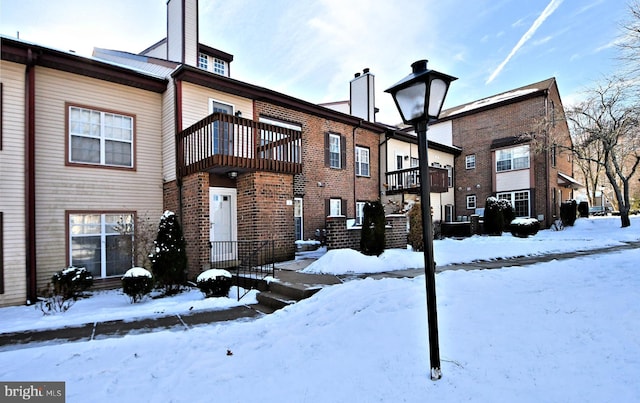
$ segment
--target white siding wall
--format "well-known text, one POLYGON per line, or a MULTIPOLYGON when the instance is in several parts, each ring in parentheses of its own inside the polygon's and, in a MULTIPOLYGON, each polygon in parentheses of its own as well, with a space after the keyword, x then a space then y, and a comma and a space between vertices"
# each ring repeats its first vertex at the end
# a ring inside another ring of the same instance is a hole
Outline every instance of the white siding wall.
POLYGON ((3 100, 2 149, 0 153, 0 210, 3 214, 4 231, 3 235, 4 249, 4 293, 0 295, 0 306, 22 304, 26 303, 26 275, 25 226, 25 174, 24 170, 25 138, 25 124, 24 119, 25 103, 25 66, 5 61, 0 61, 0 79, 3 85, 3 100))
POLYGON ((66 251, 68 247, 66 213, 70 210, 93 211, 132 211, 144 217, 148 215, 154 220, 159 219, 163 207, 162 176, 161 118, 162 104, 161 95, 142 90, 45 68, 37 67, 36 74, 36 205, 38 287, 44 285, 55 271, 65 267, 68 263, 66 251), (84 105, 91 108, 111 110, 135 116, 135 171, 66 165, 65 143, 68 138, 65 122, 65 102, 84 105))

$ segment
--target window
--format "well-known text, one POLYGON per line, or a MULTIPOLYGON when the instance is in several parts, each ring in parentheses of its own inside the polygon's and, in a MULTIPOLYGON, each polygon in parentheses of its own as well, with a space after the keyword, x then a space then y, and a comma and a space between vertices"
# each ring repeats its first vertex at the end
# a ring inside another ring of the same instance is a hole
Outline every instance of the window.
POLYGON ((501 200, 508 200, 511 204, 514 209, 515 217, 530 217, 530 204, 529 197, 530 193, 527 189, 526 191, 503 192, 497 194, 497 198, 501 200))
MULTIPOLYGON (((212 135, 213 139, 213 154, 218 154, 229 155, 233 149, 233 128, 231 124, 219 121, 213 121, 213 131, 212 135)), ((210 99, 210 113, 215 113, 217 112, 232 115, 234 110, 233 105, 210 99)))
POLYGON ((220 59, 214 57, 213 72, 220 75, 226 76, 226 66, 224 61, 220 59))
POLYGON ((529 168, 529 145, 525 145, 508 149, 497 150, 496 165, 496 172, 529 168))
POLYGON ((447 169, 448 185, 448 187, 453 187, 453 167, 450 165, 445 165, 445 169, 447 169))
POLYGON ((470 154, 472 155, 467 155, 465 158, 465 165, 467 170, 471 169, 475 169, 476 165, 476 158, 475 154, 470 154))
POLYGON ((134 117, 120 114, 95 110, 73 106, 69 106, 68 128, 69 132, 69 162, 74 163, 102 165, 133 168, 133 151, 134 117))
POLYGON ((364 216, 364 207, 366 203, 367 202, 356 202, 356 214, 355 225, 357 225, 361 226, 363 222, 364 216))
POLYGON ((557 145, 555 144, 553 144, 551 148, 551 164, 554 168, 556 166, 557 160, 557 145))
POLYGON ((342 212, 342 199, 330 199, 330 204, 329 215, 332 216, 339 216, 343 215, 342 212))
POLYGON ((399 170, 403 169, 403 156, 401 155, 396 155, 396 169, 399 170))
POLYGON ((133 214, 129 213, 74 213, 69 215, 69 247, 70 265, 78 267, 84 267, 95 277, 105 277, 120 276, 134 265, 133 256, 133 214))
POLYGON ((345 137, 335 133, 327 133, 325 136, 325 166, 332 168, 341 169, 345 167, 346 159, 346 141, 345 137))
POLYGON ((208 55, 207 55, 203 53, 199 53, 198 63, 198 67, 204 70, 208 70, 209 61, 208 60, 208 55))
POLYGON ((476 208, 476 195, 469 195, 467 196, 466 197, 466 205, 468 210, 475 210, 476 208))
POLYGON ((359 176, 370 176, 369 154, 370 152, 369 148, 357 146, 355 148, 355 159, 356 163, 355 170, 355 174, 359 176))
POLYGON ((268 158, 283 161, 301 163, 301 137, 302 125, 260 116, 259 122, 268 124, 296 131, 298 135, 293 139, 290 132, 280 131, 261 130, 261 134, 260 143, 261 147, 260 158, 268 158))

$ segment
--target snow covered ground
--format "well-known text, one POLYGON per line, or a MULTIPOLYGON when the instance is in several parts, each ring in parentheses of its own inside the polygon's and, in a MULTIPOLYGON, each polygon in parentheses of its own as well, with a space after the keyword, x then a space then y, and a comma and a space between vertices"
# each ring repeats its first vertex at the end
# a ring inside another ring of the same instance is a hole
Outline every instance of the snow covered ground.
MULTIPOLYGON (((311 298, 259 319, 199 326, 186 331, 164 331, 118 338, 17 349, 0 353, 0 381, 66 381, 67 402, 399 402, 515 401, 520 402, 640 402, 640 249, 518 267, 479 271, 446 271, 436 275, 442 380, 430 381, 424 276, 411 279, 356 280, 323 289, 311 298)), ((484 259, 586 249, 640 240, 640 217, 632 217, 632 227, 620 230, 618 217, 584 219, 562 232, 544 231, 532 238, 474 237, 460 241, 435 241, 434 249, 438 265, 484 259)), ((310 267, 310 271, 346 273, 368 271, 373 263, 380 270, 397 270, 409 264, 421 264, 422 255, 406 251, 393 251, 393 258, 372 259, 346 251, 327 253, 310 267)), ((172 306, 156 307, 157 299, 132 306, 122 294, 121 317, 142 316, 179 308, 172 306)), ((83 299, 56 320, 58 325, 66 319, 95 321, 100 307, 83 299)), ((32 307, 0 308, 0 327, 14 326, 26 309, 42 317, 32 307)), ((183 296, 189 306, 203 300, 201 295, 183 296)), ((231 299, 218 299, 220 305, 236 303, 231 299)))

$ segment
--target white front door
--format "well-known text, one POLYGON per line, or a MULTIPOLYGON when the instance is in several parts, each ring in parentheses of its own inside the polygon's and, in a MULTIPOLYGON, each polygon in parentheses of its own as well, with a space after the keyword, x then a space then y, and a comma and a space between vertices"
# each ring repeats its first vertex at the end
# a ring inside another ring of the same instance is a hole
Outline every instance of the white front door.
POLYGON ((230 188, 210 188, 210 242, 226 241, 223 244, 216 243, 212 252, 212 258, 215 260, 231 260, 235 259, 235 242, 237 239, 236 225, 237 221, 236 217, 237 213, 236 189, 230 188))

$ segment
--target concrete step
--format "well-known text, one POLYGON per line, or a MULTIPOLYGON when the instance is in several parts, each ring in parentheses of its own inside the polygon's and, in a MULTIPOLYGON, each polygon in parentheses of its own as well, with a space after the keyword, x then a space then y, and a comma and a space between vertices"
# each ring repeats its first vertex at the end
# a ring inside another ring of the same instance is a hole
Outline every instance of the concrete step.
POLYGON ((309 287, 305 285, 301 284, 290 284, 278 282, 270 282, 269 285, 269 291, 282 295, 289 297, 297 301, 308 298, 319 291, 322 287, 309 287))
POLYGON ((264 305, 271 308, 275 310, 281 309, 298 301, 299 300, 293 299, 289 296, 284 295, 269 291, 265 291, 267 292, 262 292, 257 295, 257 299, 260 305, 264 305))

